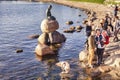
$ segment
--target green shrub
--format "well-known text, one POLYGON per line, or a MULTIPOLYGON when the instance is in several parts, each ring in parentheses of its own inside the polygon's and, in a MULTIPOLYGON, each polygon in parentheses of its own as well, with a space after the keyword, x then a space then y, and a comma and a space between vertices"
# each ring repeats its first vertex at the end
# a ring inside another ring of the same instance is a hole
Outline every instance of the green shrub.
POLYGON ((103 4, 104 2, 104 0, 73 0, 71 1, 76 1, 87 2, 98 3, 103 4))

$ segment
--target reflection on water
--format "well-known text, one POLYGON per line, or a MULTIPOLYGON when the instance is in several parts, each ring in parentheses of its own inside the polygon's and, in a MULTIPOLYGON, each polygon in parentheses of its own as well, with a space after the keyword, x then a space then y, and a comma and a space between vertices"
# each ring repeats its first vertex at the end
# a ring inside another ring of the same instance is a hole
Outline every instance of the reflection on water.
MULTIPOLYGON (((42 61, 42 63, 47 65, 47 71, 48 72, 44 73, 45 78, 44 76, 45 79, 50 79, 55 80, 51 78, 54 78, 55 74, 53 75, 51 75, 52 71, 52 69, 53 71, 56 66, 55 65, 58 61, 59 63, 58 56, 56 55, 49 55, 41 57, 37 55, 36 54, 36 58, 38 61, 42 61)), ((56 76, 58 76, 57 74, 56 76)))
MULTIPOLYGON (((64 33, 67 39, 65 43, 63 45, 59 50, 57 55, 53 56, 43 57, 42 58, 35 55, 34 52, 35 47, 37 44, 37 39, 32 40, 27 38, 29 35, 34 34, 41 34, 40 25, 41 21, 46 17, 45 12, 47 8, 50 3, 39 3, 19 2, 5 2, 5 1, 0 3, 0 79, 5 80, 34 80, 38 79, 47 80, 60 80, 61 77, 59 73, 61 72, 60 68, 55 65, 56 62, 65 60, 69 62, 71 65, 72 75, 71 80, 76 80, 79 75, 80 75, 82 71, 78 65, 78 55, 80 51, 84 48, 84 43, 86 38, 85 35, 84 30, 83 30, 79 33, 74 32, 76 33, 70 34, 64 33), (15 53, 16 48, 17 49, 23 49, 23 53, 15 53)), ((53 4, 52 13, 55 16, 58 21, 60 26, 58 30, 59 32, 63 33, 63 30, 70 27, 71 26, 66 25, 65 22, 71 20, 75 22, 72 26, 82 25, 82 21, 82 20, 86 18, 86 17, 85 13, 78 9, 70 8, 68 7, 55 4, 53 4), (81 14, 82 16, 80 17, 77 15, 81 14), (77 23, 79 20, 81 23, 77 23)))
POLYGON ((58 59, 58 55, 57 54, 55 55, 49 55, 43 56, 43 57, 36 54, 35 55, 36 59, 39 61, 48 62, 49 64, 49 62, 53 64, 54 64, 59 61, 58 59))

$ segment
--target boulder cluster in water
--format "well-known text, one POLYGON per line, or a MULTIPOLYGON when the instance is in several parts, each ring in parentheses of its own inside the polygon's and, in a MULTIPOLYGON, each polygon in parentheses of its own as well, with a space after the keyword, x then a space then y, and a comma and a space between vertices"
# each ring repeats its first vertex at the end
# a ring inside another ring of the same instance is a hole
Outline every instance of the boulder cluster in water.
MULTIPOLYGON (((73 26, 69 26, 71 27, 68 29, 66 29, 62 32, 67 33, 72 33, 76 31, 77 32, 81 32, 81 31, 83 27, 81 26, 75 26, 77 27, 73 26)), ((68 25, 72 25, 73 23, 73 21, 67 21, 66 24, 68 25)))
POLYGON ((44 19, 41 24, 41 28, 40 26, 42 33, 39 37, 38 40, 38 45, 36 46, 35 51, 37 55, 42 56, 50 54, 55 54, 54 50, 55 52, 60 46, 61 48, 61 43, 65 42, 66 39, 65 36, 57 31, 56 31, 59 27, 59 25, 57 21, 58 20, 52 19, 46 18, 48 19, 44 19))
POLYGON ((81 31, 83 27, 81 26, 75 26, 77 27, 72 26, 68 29, 66 29, 65 28, 64 33, 72 33, 76 31, 77 32, 81 32, 81 31))

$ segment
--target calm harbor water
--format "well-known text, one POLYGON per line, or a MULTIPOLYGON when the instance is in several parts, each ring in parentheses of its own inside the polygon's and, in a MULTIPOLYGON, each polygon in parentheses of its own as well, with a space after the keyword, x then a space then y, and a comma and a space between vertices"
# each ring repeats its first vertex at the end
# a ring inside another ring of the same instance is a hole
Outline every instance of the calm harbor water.
POLYGON ((58 55, 56 56, 51 57, 43 59, 43 60, 39 57, 35 55, 34 51, 35 47, 37 44, 37 39, 29 39, 28 36, 32 34, 41 34, 40 27, 41 21, 46 17, 45 12, 49 4, 52 4, 53 8, 52 9, 52 15, 54 15, 58 21, 60 26, 58 30, 59 32, 63 33, 63 30, 70 27, 71 26, 66 25, 65 22, 71 20, 75 22, 72 26, 82 25, 82 21, 87 17, 85 13, 82 11, 78 9, 71 8, 64 6, 59 5, 50 3, 45 3, 21 2, 17 2, 13 1, 9 2, 3 1, 5 2, 0 2, 0 80, 35 80, 39 79, 48 80, 60 80, 60 78, 61 78, 59 74, 61 71, 59 67, 55 66, 56 61, 57 62, 66 60, 67 61, 71 64, 71 68, 74 73, 74 74, 73 78, 67 80, 77 80, 79 76, 78 72, 79 68, 78 63, 79 62, 78 55, 80 51, 84 48, 84 44, 86 37, 83 29, 80 33, 75 32, 70 34, 64 33, 67 39, 62 48, 58 51, 58 55), (15 50, 18 49, 24 49, 23 53, 16 53, 15 50), (81 17, 77 16, 81 13, 81 17), (78 20, 81 23, 77 23, 78 20))

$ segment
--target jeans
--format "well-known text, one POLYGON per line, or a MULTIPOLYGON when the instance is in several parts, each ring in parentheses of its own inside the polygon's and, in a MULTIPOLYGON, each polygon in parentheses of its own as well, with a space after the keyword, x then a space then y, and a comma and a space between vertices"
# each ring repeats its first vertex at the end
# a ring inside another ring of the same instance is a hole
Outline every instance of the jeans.
POLYGON ((98 61, 98 64, 99 66, 102 62, 103 58, 104 48, 100 49, 101 48, 97 48, 96 52, 98 61))

